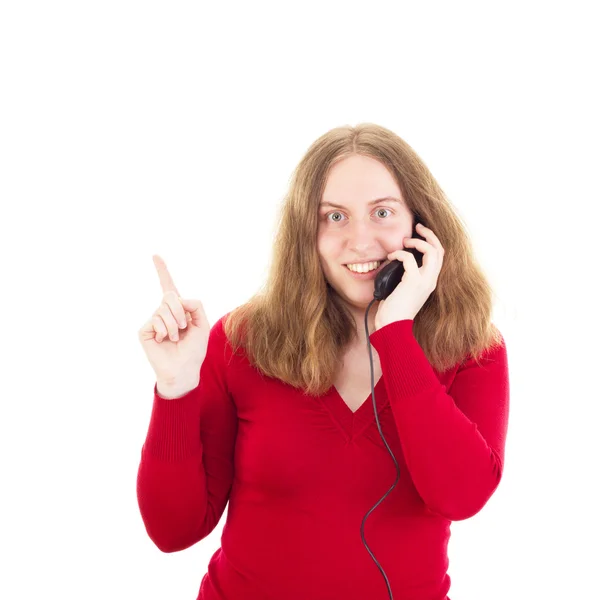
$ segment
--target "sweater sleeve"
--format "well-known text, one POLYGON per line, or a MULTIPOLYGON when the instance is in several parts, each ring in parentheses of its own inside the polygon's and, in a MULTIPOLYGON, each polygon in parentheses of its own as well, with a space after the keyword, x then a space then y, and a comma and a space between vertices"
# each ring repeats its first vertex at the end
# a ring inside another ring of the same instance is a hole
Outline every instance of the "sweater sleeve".
POLYGON ((159 397, 155 383, 152 409, 146 438, 142 447, 136 486, 138 505, 148 535, 162 552, 173 552, 186 549, 210 534, 219 522, 229 498, 234 474, 234 448, 237 432, 237 416, 235 406, 226 384, 226 357, 228 350, 221 318, 211 329, 205 358, 200 370, 199 385, 182 397, 170 400, 159 397))
POLYGON ((470 355, 459 367, 449 390, 442 385, 413 334, 413 320, 408 319, 390 323, 370 335, 371 342, 378 352, 385 384, 407 467, 418 493, 430 510, 454 521, 464 520, 473 516, 483 508, 498 486, 502 477, 509 410, 509 380, 506 347, 504 337, 500 346, 487 350, 480 360, 480 367, 470 355))

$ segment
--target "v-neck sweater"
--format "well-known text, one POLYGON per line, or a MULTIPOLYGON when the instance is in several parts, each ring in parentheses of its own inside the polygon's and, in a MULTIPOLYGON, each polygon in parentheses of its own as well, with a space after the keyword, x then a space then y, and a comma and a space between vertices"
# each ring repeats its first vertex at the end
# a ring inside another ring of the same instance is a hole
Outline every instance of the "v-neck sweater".
POLYGON ((137 478, 137 500, 149 539, 163 552, 183 551, 210 535, 229 505, 219 547, 210 558, 196 600, 387 600, 389 596, 385 579, 363 542, 363 538, 386 575, 395 600, 451 600, 448 549, 451 521, 467 520, 481 510, 497 488, 502 477, 509 410, 509 382, 506 344, 487 351, 477 365, 471 356, 442 373, 433 369, 413 334, 413 320, 395 321, 371 333, 368 339, 380 358, 382 374, 375 387, 375 402, 381 430, 399 466, 398 470, 378 430, 371 393, 355 413, 350 410, 333 385, 324 396, 313 396, 253 368, 243 352, 234 355, 223 329, 224 316, 211 328, 206 355, 200 371, 199 385, 182 397, 170 400, 158 396, 156 382, 147 436, 142 448, 137 478))

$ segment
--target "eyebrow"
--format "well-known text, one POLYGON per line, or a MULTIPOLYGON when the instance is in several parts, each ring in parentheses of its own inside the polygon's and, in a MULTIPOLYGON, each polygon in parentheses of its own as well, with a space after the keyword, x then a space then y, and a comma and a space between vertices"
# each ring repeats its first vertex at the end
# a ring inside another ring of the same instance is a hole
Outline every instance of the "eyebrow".
MULTIPOLYGON (((369 202, 368 203, 369 206, 375 205, 382 202, 387 201, 391 201, 396 202, 401 204, 401 200, 395 197, 389 196, 384 197, 376 199, 369 202)), ((326 201, 328 202, 322 202, 319 207, 328 206, 336 208, 341 208, 342 210, 345 206, 326 201)))

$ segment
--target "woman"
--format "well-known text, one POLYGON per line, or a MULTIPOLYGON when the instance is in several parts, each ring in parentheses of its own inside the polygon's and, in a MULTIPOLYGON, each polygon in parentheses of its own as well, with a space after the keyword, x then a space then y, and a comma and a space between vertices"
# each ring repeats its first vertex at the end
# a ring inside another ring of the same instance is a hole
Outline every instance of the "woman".
POLYGON ((448 545, 451 522, 477 515, 497 488, 502 476, 509 407, 509 381, 505 340, 491 321, 492 291, 477 263, 463 225, 429 170, 411 147, 391 131, 372 123, 331 129, 311 146, 295 171, 283 206, 269 277, 262 291, 210 327, 200 301, 182 299, 160 257, 154 257, 164 294, 160 306, 138 335, 157 376, 150 422, 138 472, 137 491, 141 514, 150 538, 164 553, 186 549, 211 534, 230 502, 219 549, 213 555, 201 583, 198 600, 270 599, 355 600, 374 599, 449 600, 448 545), (403 261, 405 276, 389 297, 374 304, 367 314, 369 336, 364 327, 365 311, 373 298, 375 274, 391 260, 403 261), (419 269, 410 248, 423 254, 423 266, 419 269), (374 400, 371 395, 370 349, 373 354, 374 400), (377 423, 399 466, 400 476, 381 435, 377 423))

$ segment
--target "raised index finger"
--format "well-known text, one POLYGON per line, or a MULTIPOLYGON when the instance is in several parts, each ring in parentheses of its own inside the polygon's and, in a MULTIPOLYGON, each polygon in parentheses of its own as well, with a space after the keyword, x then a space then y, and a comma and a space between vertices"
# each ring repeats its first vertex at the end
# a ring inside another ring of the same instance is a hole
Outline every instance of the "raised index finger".
POLYGON ((159 255, 153 255, 153 261, 155 265, 159 278, 163 293, 163 294, 170 291, 174 291, 179 298, 180 295, 169 272, 165 262, 159 255))

